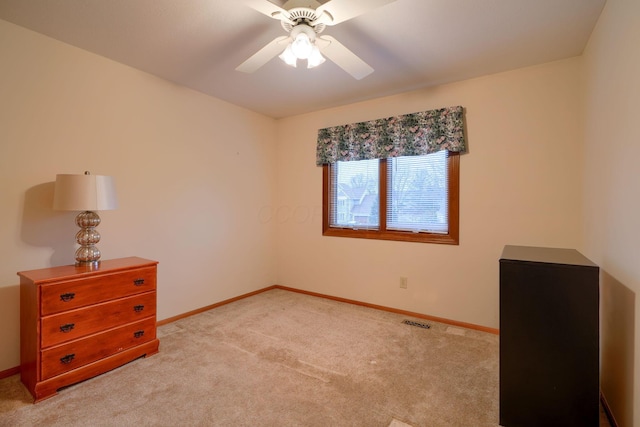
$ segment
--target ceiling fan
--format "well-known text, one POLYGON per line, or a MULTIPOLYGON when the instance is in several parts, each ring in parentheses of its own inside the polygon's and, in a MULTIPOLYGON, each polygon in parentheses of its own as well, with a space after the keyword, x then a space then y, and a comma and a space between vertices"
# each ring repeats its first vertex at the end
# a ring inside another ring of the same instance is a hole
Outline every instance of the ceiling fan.
POLYGON ((324 55, 356 79, 360 80, 373 72, 373 68, 366 63, 333 37, 326 35, 320 36, 326 27, 338 24, 361 15, 383 5, 393 2, 397 0, 331 0, 323 4, 315 0, 289 0, 281 7, 266 0, 247 0, 246 2, 251 8, 281 22, 283 29, 290 35, 277 37, 241 64, 236 70, 247 73, 252 73, 278 55, 287 64, 295 67, 298 59, 307 59, 307 68, 312 68, 321 64, 325 61, 324 55))

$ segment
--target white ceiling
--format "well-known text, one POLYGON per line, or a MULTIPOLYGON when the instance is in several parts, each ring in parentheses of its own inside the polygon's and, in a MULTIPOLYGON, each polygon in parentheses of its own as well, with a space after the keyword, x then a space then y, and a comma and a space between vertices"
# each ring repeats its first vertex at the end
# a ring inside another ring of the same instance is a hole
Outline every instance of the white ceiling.
MULTIPOLYGON (((0 0, 0 18, 73 45, 199 91, 275 118, 279 118, 345 104, 579 55, 582 53, 606 0, 397 0, 356 18, 327 28, 323 34, 335 37, 374 68, 375 72, 361 80, 356 80, 328 60, 315 69, 289 67, 276 57, 252 75, 234 70, 237 66, 271 40, 285 34, 279 22, 249 8, 243 0, 0 0)), ((276 5, 283 6, 284 0, 273 0, 276 5)))

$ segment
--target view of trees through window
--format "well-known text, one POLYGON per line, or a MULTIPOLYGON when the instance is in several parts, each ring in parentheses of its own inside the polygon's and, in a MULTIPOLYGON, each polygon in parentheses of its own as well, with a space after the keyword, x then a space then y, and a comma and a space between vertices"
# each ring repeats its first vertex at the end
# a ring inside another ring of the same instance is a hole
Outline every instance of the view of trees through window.
POLYGON ((446 149, 426 156, 400 157, 388 160, 388 180, 389 184, 387 208, 387 228, 393 230, 423 231, 447 233, 447 192, 448 186, 447 182, 446 149))

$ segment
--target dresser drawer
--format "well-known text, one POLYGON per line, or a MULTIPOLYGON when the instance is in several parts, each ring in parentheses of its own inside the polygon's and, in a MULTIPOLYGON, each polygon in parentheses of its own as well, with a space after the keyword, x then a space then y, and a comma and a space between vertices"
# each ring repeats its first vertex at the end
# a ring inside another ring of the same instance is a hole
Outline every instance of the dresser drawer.
POLYGON ((43 380, 47 379, 87 364, 155 339, 156 331, 156 325, 155 318, 150 318, 80 339, 42 351, 42 370, 41 375, 43 380))
POLYGON ((110 274, 98 275, 85 278, 60 282, 53 284, 46 284, 41 286, 41 312, 43 316, 127 296, 149 291, 156 289, 156 267, 149 267, 110 274))
POLYGON ((156 291, 149 292, 70 311, 48 316, 42 318, 41 337, 41 348, 45 348, 88 335, 156 315, 156 291))

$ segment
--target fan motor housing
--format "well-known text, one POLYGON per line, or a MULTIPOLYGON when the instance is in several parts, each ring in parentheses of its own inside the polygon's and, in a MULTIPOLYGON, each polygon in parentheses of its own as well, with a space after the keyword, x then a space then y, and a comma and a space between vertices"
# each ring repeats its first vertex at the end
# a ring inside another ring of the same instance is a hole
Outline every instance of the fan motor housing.
POLYGON ((317 20, 318 16, 315 10, 307 7, 294 7, 294 8, 287 10, 290 19, 293 23, 283 20, 281 22, 282 27, 288 32, 290 33, 294 27, 301 24, 305 24, 314 30, 317 35, 325 29, 325 24, 319 23, 312 25, 310 24, 317 20))

